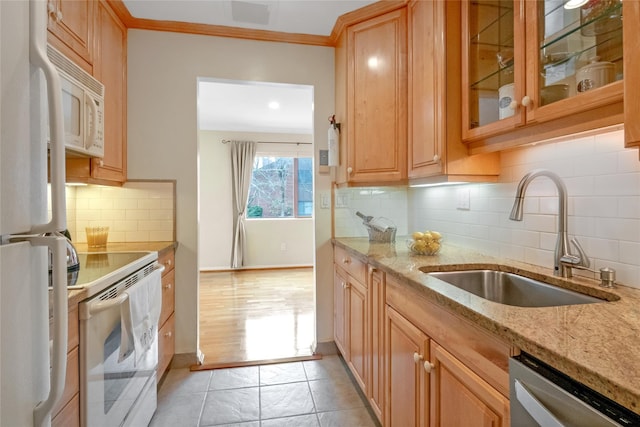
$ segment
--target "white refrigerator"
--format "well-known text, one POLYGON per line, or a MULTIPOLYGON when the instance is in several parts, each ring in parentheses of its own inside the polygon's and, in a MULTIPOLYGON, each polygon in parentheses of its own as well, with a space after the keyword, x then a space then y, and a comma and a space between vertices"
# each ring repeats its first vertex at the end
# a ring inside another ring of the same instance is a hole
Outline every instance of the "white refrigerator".
POLYGON ((64 238, 58 233, 66 228, 64 173, 64 150, 61 91, 59 77, 46 56, 47 3, 43 0, 0 0, 0 306, 0 427, 45 426, 50 424, 52 407, 61 396, 64 386, 66 367, 67 323, 66 251, 64 238), (52 303, 53 323, 50 334, 49 313, 49 251, 52 259, 52 303), (48 160, 51 179, 51 207, 47 198, 48 160), (43 118, 43 105, 48 107, 48 121, 43 118), (50 154, 47 147, 47 133, 50 133, 50 154))

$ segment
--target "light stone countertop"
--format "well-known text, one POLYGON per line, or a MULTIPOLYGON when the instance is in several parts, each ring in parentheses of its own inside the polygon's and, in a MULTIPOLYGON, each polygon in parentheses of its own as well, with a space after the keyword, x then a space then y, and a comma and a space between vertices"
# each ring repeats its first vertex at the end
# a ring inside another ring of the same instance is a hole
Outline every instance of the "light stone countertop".
POLYGON ((382 270, 422 293, 431 300, 507 341, 633 411, 640 414, 640 290, 623 286, 607 289, 598 286, 599 281, 577 277, 568 280, 555 277, 551 269, 502 258, 490 257, 474 251, 444 243, 440 253, 434 256, 413 255, 404 244, 407 237, 396 237, 396 244, 369 242, 367 238, 335 238, 334 244, 345 249, 352 255, 382 270), (461 270, 487 268, 513 272, 609 300, 601 303, 535 308, 509 306, 489 301, 429 276, 421 271, 420 267, 433 271, 461 270))

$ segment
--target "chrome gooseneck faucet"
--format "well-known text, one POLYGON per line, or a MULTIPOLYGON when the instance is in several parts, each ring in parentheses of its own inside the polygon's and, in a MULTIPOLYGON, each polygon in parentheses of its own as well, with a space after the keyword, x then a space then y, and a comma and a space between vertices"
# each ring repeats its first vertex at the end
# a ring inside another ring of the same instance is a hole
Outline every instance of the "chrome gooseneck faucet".
POLYGON ((548 170, 542 169, 536 169, 527 173, 521 180, 518 186, 513 207, 509 219, 516 221, 521 221, 523 216, 523 208, 525 192, 530 182, 540 176, 545 176, 552 180, 557 187, 559 204, 558 217, 558 233, 554 256, 554 275, 568 278, 572 276, 572 272, 571 268, 579 268, 588 269, 590 264, 589 260, 579 243, 575 238, 570 241, 578 252, 578 256, 569 252, 569 242, 567 228, 568 221, 567 206, 568 203, 566 187, 560 176, 548 170))

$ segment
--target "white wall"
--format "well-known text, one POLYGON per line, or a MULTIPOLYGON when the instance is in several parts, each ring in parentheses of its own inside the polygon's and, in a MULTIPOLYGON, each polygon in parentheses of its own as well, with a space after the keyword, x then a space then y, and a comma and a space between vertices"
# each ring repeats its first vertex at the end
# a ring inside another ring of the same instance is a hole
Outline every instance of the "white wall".
POLYGON ((513 203, 517 184, 525 173, 536 168, 550 169, 562 177, 568 189, 569 201, 568 211, 569 217, 568 230, 570 237, 576 236, 592 262, 592 268, 610 267, 616 270, 618 283, 640 288, 640 163, 637 149, 623 149, 623 131, 616 131, 603 134, 543 145, 502 153, 500 183, 417 189, 411 190, 409 196, 409 210, 410 230, 433 229, 443 233, 445 245, 449 242, 480 250, 486 253, 552 268, 556 238, 558 203, 555 187, 548 178, 538 177, 530 184, 525 197, 525 210, 522 222, 511 221, 508 217, 513 203), (457 209, 457 193, 463 188, 470 192, 470 210, 457 209))
MULTIPOLYGON (((204 77, 313 85, 314 89, 314 141, 319 142, 315 149, 326 148, 326 120, 334 109, 334 49, 330 48, 141 30, 128 30, 128 176, 132 179, 176 179, 176 214, 178 249, 176 253, 176 353, 195 353, 198 348, 198 223, 198 145, 196 91, 198 77, 204 77)), ((324 209, 315 212, 316 316, 318 342, 332 340, 332 249, 330 241, 330 210, 324 209)), ((330 191, 330 179, 328 175, 315 175, 316 195, 330 191)))
MULTIPOLYGON (((230 269, 231 246, 233 225, 232 210, 232 198, 229 144, 221 144, 222 140, 236 139, 240 140, 296 142, 310 142, 312 135, 270 134, 248 132, 200 131, 200 183, 199 187, 200 207, 199 258, 200 271, 230 269)), ((314 255, 314 224, 311 218, 299 219, 249 219, 245 221, 246 226, 247 246, 244 260, 245 268, 307 266, 313 265, 314 255)), ((279 144, 278 148, 269 144, 259 144, 258 150, 281 150, 298 151, 298 146, 279 144)), ((299 145, 308 155, 313 156, 312 145, 299 145)), ((289 152, 281 155, 295 155, 289 152)))

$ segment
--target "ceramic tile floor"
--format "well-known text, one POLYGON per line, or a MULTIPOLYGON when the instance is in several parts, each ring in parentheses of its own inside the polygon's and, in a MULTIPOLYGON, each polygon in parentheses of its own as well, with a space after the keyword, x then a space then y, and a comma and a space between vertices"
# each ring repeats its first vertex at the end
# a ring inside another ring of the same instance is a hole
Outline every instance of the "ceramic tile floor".
POLYGON ((371 413, 365 398, 360 394, 340 356, 326 356, 320 360, 192 372, 187 369, 176 369, 170 370, 160 387, 158 394, 158 407, 149 427, 200 427, 204 426, 247 427, 378 427, 379 423, 371 413))

